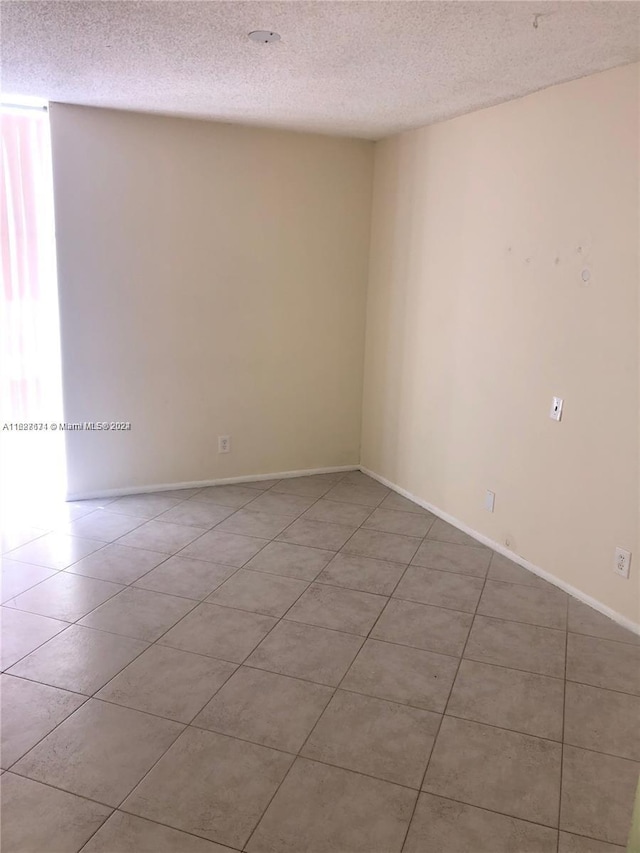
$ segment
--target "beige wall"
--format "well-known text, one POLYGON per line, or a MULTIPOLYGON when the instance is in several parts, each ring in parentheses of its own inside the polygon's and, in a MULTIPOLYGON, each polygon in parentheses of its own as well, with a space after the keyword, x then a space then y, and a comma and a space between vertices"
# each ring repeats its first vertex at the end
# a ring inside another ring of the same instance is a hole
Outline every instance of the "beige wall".
POLYGON ((359 463, 362 370, 373 156, 373 143, 59 105, 51 106, 66 421, 131 421, 131 433, 74 433, 67 436, 69 492, 79 493, 359 463), (232 453, 217 454, 217 435, 232 435, 232 453))
POLYGON ((638 65, 623 67, 379 143, 376 150, 363 418, 362 464, 432 504, 632 620, 639 621, 638 481, 638 65), (630 580, 621 579, 611 571, 616 544, 636 551, 630 580), (553 394, 566 400, 561 424, 547 417, 553 394), (496 491, 495 514, 483 510, 485 489, 496 491), (592 274, 588 286, 580 278, 585 267, 592 274))

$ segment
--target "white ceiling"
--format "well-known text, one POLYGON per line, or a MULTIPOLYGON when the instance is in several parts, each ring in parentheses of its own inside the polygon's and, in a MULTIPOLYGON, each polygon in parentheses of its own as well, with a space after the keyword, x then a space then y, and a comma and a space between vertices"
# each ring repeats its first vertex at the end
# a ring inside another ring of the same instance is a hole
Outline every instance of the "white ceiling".
POLYGON ((72 103, 174 114, 375 139, 517 97, 559 82, 573 79, 640 59, 640 2, 554 2, 495 2, 374 0, 262 2, 221 2, 217 0, 81 1, 4 0, 1 5, 2 84, 4 92, 72 103), (277 30, 283 39, 275 44, 256 44, 247 38, 249 30, 277 30))

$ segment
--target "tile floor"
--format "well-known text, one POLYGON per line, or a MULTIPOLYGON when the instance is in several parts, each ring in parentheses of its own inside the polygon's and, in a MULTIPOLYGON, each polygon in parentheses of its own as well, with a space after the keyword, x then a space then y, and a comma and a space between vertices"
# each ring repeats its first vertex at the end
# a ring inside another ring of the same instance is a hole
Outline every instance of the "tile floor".
POLYGON ((2 851, 6 853, 353 853, 610 853, 624 850, 640 763, 640 639, 358 472, 78 502, 27 514, 7 529, 2 585, 2 851))

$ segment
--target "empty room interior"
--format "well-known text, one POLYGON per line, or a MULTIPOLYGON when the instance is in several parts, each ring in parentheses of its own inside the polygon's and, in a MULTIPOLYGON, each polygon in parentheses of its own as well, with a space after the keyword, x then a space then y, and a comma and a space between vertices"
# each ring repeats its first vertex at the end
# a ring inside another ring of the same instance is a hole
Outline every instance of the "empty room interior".
POLYGON ((2 183, 1 629, 0 842, 6 853, 640 853, 640 685, 640 2, 303 0, 289 2, 6 0, 0 3, 2 183))

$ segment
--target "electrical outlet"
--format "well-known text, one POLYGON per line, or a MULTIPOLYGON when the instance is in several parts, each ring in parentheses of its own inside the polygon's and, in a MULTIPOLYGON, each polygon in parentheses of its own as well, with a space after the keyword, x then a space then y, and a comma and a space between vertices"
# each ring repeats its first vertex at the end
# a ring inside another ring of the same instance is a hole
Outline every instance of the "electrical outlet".
POLYGON ((229 453, 231 448, 231 437, 227 435, 218 436, 218 453, 229 453))
POLYGON ((563 399, 558 397, 553 397, 552 404, 550 411, 549 417, 554 420, 560 421, 562 416, 563 399))
POLYGON ((486 490, 484 505, 485 510, 491 513, 495 512, 494 511, 495 499, 495 493, 490 490, 486 490))
POLYGON ((615 550, 614 567, 614 572, 624 578, 629 578, 631 557, 631 552, 618 546, 615 550))

